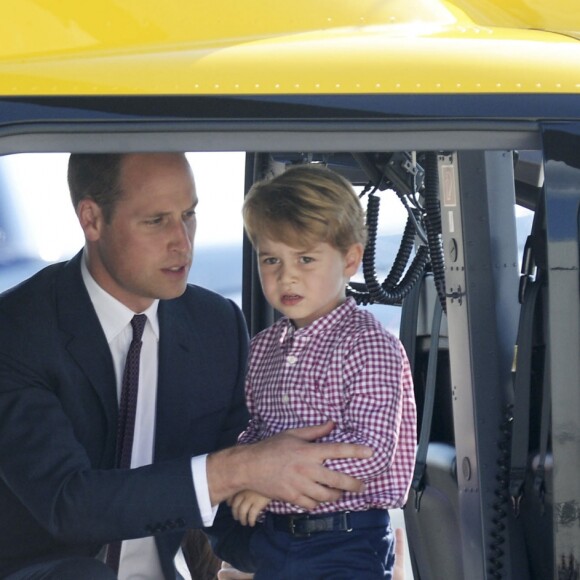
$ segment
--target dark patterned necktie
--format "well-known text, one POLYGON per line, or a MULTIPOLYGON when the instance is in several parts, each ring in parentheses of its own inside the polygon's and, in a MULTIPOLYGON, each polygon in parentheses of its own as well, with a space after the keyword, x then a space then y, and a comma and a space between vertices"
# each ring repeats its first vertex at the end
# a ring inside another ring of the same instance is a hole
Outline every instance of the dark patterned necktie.
MULTIPOLYGON (((140 354, 142 343, 142 336, 147 318, 144 314, 133 316, 131 323, 133 330, 133 338, 127 354, 123 377, 119 410, 117 436, 116 466, 120 468, 130 468, 135 422, 138 392, 140 354)), ((116 542, 109 545, 107 555, 107 564, 117 572, 120 558, 121 542, 116 542)))

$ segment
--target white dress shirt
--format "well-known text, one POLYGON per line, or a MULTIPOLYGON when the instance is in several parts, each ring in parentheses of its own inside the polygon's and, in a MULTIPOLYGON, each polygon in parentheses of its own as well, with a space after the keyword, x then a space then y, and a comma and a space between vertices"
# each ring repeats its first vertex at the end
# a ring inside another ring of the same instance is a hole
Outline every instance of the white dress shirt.
MULTIPOLYGON (((142 340, 139 375, 139 392, 136 411, 135 426, 131 463, 132 468, 152 464, 155 435, 155 418, 157 390, 159 326, 157 312, 159 300, 155 300, 151 306, 143 312, 147 317, 142 340)), ((83 259, 81 266, 83 279, 110 348, 115 370, 118 400, 120 400, 122 380, 126 356, 132 337, 131 319, 136 314, 101 288, 92 277, 83 259)), ((122 541, 119 574, 119 580, 162 580, 163 576, 154 537, 148 537, 122 541)), ((206 474, 206 455, 192 458, 191 466, 195 490, 204 525, 211 525, 218 507, 211 506, 206 474)), ((179 553, 176 562, 182 575, 187 572, 183 567, 183 557, 179 553)))

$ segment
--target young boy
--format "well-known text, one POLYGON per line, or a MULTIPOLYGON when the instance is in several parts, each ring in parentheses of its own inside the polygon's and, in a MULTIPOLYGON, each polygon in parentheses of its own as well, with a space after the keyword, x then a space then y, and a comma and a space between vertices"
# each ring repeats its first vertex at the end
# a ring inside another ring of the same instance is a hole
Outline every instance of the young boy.
POLYGON ((405 503, 414 467, 416 440, 416 415, 411 375, 406 355, 399 340, 385 330, 369 312, 357 308, 353 299, 346 297, 346 282, 358 271, 366 238, 363 209, 350 183, 335 172, 317 165, 302 165, 290 169, 271 180, 255 184, 247 196, 243 208, 244 226, 257 252, 261 282, 267 301, 285 316, 253 338, 246 387, 247 406, 253 418, 238 440, 246 445, 286 429, 333 422, 334 430, 323 440, 358 443, 373 447, 374 453, 370 459, 343 459, 327 461, 327 466, 365 481, 363 493, 346 493, 336 503, 322 503, 310 514, 291 504, 274 501, 252 492, 240 492, 229 501, 236 518, 250 526, 261 520, 252 541, 252 551, 258 565, 255 579, 391 579, 394 560, 394 542, 387 509, 400 507, 405 503))

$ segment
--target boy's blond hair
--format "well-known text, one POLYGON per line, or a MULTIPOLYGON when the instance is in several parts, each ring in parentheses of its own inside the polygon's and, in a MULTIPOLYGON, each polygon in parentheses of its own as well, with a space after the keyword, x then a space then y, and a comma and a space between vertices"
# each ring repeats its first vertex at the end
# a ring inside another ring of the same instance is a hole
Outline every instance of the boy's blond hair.
POLYGON ((344 253, 355 243, 365 245, 367 236, 363 208, 349 181, 337 173, 323 166, 317 165, 299 165, 290 168, 272 179, 255 183, 246 196, 242 210, 245 228, 252 244, 256 247, 261 237, 284 243, 295 248, 309 248, 321 242, 325 242, 344 253))

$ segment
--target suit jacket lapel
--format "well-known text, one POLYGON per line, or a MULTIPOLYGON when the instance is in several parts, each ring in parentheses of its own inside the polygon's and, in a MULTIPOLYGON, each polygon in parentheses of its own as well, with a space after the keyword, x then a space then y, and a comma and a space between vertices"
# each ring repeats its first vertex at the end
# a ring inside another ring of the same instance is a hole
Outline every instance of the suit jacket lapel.
MULTIPOLYGON (((99 395, 106 416, 111 425, 115 425, 118 411, 116 388, 116 379, 110 350, 83 281, 80 268, 82 251, 64 266, 58 281, 57 296, 58 319, 62 331, 68 335, 67 349, 72 357, 83 371, 89 383, 99 395)), ((115 438, 115 428, 108 429, 111 438, 115 438)))
POLYGON ((158 385, 156 417, 155 459, 160 460, 178 457, 184 454, 186 449, 185 430, 190 419, 188 407, 185 403, 188 399, 187 391, 191 386, 195 360, 194 352, 199 348, 199 337, 195 329, 188 326, 186 313, 178 300, 160 301, 158 313, 160 330, 158 385))

